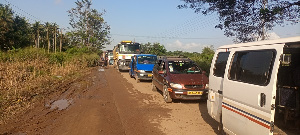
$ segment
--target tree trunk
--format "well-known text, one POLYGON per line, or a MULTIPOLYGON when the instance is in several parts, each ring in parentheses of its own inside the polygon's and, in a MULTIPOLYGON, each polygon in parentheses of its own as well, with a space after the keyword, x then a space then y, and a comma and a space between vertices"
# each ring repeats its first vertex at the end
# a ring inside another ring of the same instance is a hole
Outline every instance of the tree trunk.
POLYGON ((62 37, 63 39, 62 34, 62 29, 59 30, 61 30, 60 33, 60 53, 62 49, 62 37))
POLYGON ((48 27, 47 29, 47 33, 46 37, 47 35, 46 39, 47 37, 48 47, 48 53, 50 53, 50 45, 49 34, 48 27))
MULTIPOLYGON (((265 24, 266 23, 264 17, 262 20, 262 31, 261 40, 265 40, 266 39, 266 35, 265 24)), ((263 2, 263 8, 265 9, 268 3, 268 0, 263 0, 262 4, 263 2)))
POLYGON ((55 52, 56 53, 57 48, 56 44, 57 46, 56 41, 56 36, 57 28, 55 26, 55 28, 54 32, 55 30, 54 35, 54 40, 55 52))
POLYGON ((39 48, 39 40, 40 38, 39 33, 39 29, 37 32, 37 48, 39 48))
POLYGON ((52 43, 52 48, 53 46, 52 51, 55 52, 55 50, 54 39, 55 41, 54 36, 53 34, 52 43))
POLYGON ((37 38, 34 38, 35 47, 38 48, 37 45, 37 38))

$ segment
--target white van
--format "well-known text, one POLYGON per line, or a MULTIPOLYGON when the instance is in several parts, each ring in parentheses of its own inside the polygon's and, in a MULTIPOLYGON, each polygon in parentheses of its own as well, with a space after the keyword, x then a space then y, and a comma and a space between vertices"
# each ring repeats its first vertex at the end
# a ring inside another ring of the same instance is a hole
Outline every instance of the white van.
POLYGON ((208 112, 212 118, 219 122, 222 130, 228 134, 248 135, 257 135, 262 134, 264 135, 276 133, 283 134, 299 134, 300 124, 300 57, 300 36, 298 37, 284 38, 280 39, 238 44, 221 46, 216 51, 211 66, 209 80, 209 93, 207 103, 208 112))

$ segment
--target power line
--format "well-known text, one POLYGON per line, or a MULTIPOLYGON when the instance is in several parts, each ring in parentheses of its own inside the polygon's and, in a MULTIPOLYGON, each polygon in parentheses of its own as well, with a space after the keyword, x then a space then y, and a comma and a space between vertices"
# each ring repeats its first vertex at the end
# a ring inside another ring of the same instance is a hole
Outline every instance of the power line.
POLYGON ((170 37, 162 36, 164 37, 150 36, 143 36, 131 35, 117 34, 110 34, 113 35, 120 36, 135 37, 140 37, 153 38, 168 39, 220 39, 225 37, 216 37, 212 38, 202 37, 194 37, 190 38, 184 37, 170 37))
POLYGON ((12 10, 15 12, 20 15, 25 17, 30 20, 37 22, 38 21, 44 23, 46 23, 40 19, 41 18, 36 17, 33 15, 20 8, 17 6, 6 0, 4 1, 9 4, 10 5, 11 5, 22 12, 23 12, 29 16, 26 16, 23 14, 15 10, 12 10), (33 17, 35 19, 32 19, 33 17), (31 16, 32 18, 30 18, 31 16))
MULTIPOLYGON (((4 0, 7 4, 12 6, 13 8, 14 6, 14 10, 12 7, 12 10, 16 15, 24 17, 29 20, 33 22, 31 23, 40 22, 42 23, 40 24, 44 24, 49 21, 44 21, 37 17, 31 14, 19 7, 6 0, 4 0), (26 14, 23 14, 24 13, 26 14)), ((61 26, 57 28, 62 29, 66 30, 68 28, 61 27, 61 26)), ((56 23, 55 21, 54 23, 56 23)))

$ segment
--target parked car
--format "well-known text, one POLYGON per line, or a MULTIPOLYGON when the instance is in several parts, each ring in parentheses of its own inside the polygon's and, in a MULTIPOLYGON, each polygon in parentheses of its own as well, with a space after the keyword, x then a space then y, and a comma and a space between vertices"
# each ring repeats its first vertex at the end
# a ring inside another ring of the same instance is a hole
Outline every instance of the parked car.
POLYGON ((130 69, 129 71, 129 75, 133 78, 135 78, 137 82, 140 82, 140 80, 152 80, 152 70, 155 63, 157 59, 157 57, 156 55, 148 54, 137 54, 139 55, 132 56, 131 61, 129 65, 130 69))
POLYGON ((173 101, 173 99, 192 100, 202 99, 206 100, 207 98, 208 78, 205 74, 205 72, 201 70, 199 66, 197 65, 191 60, 187 58, 179 57, 161 57, 156 63, 153 69, 152 88, 155 92, 158 88, 158 90, 162 91, 164 100, 168 103, 173 101))

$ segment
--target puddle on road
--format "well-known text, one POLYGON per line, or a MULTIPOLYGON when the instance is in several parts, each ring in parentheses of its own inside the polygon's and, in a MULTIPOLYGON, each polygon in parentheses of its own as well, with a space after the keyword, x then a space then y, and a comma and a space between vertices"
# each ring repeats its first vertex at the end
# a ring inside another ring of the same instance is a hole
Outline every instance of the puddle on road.
MULTIPOLYGON (((58 108, 58 110, 62 110, 65 109, 70 106, 73 100, 72 99, 70 100, 65 99, 61 99, 56 101, 55 100, 52 104, 51 102, 50 109, 52 110, 58 108)), ((47 105, 46 106, 47 108, 47 105)))

